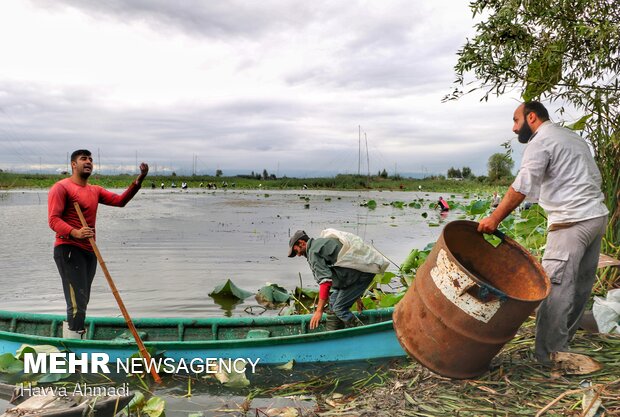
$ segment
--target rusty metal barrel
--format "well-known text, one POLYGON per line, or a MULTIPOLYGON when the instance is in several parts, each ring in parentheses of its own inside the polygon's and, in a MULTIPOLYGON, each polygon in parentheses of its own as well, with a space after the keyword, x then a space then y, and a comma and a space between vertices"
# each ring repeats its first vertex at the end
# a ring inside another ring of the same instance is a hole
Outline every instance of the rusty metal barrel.
POLYGON ((394 314, 394 326, 399 341, 406 352, 424 366, 443 376, 461 379, 476 377, 486 372, 493 358, 507 342, 512 339, 521 325, 550 291, 550 282, 541 266, 531 254, 512 239, 504 236, 502 243, 495 247, 485 240, 482 234, 477 231, 478 222, 459 220, 447 224, 423 265, 419 267, 413 284, 396 307, 394 314))

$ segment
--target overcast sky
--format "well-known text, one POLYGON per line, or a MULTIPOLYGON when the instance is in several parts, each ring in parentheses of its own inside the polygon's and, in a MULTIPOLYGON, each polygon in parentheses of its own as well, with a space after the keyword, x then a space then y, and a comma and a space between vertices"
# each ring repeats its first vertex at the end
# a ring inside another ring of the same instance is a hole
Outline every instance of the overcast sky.
POLYGON ((470 166, 477 175, 486 174, 486 163, 490 154, 503 151, 499 144, 511 138, 512 112, 518 104, 518 93, 481 104, 478 93, 455 102, 441 103, 442 97, 451 91, 457 50, 473 32, 473 21, 465 0, 430 2, 403 0, 365 1, 305 1, 267 0, 257 1, 79 0, 1 0, 0 11, 0 170, 50 170, 65 169, 67 153, 79 148, 90 149, 103 170, 128 173, 135 169, 136 157, 161 173, 167 170, 191 174, 195 159, 197 173, 212 173, 219 168, 228 174, 267 170, 280 176, 309 176, 358 172, 358 126, 361 126, 363 150, 361 172, 367 172, 364 132, 368 143, 370 171, 444 173, 451 166, 470 166))

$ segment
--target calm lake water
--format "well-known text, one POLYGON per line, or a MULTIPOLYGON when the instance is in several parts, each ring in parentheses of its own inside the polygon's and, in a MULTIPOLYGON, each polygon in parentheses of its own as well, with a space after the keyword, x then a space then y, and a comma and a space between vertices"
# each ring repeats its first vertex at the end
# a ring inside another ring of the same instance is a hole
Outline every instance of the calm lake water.
MULTIPOLYGON (((229 278, 240 287, 253 292, 269 282, 291 290, 300 283, 299 273, 305 286, 316 286, 305 258, 286 257, 289 237, 296 229, 303 229, 311 236, 318 236, 321 230, 330 227, 356 233, 399 265, 413 248, 421 248, 437 239, 442 227, 429 227, 428 222, 449 222, 427 206, 440 195, 408 192, 276 191, 220 191, 143 189, 124 209, 100 205, 97 222, 98 245, 110 272, 131 314, 137 317, 205 317, 222 316, 225 312, 207 295, 219 284, 229 278), (418 198, 426 199, 423 209, 406 208, 400 209, 382 204, 397 201, 410 202, 418 198), (370 199, 377 201, 377 209, 371 210, 359 204, 370 199), (421 217, 425 211, 429 218, 421 217)), ((0 269, 0 282, 5 290, 0 293, 0 307, 6 310, 62 314, 65 309, 60 279, 52 257, 53 233, 47 224, 47 191, 27 191, 0 192, 0 269)), ((89 310, 89 315, 118 315, 118 309, 99 267, 93 286, 89 310)), ((244 309, 257 303, 252 297, 232 310, 232 316, 245 315, 244 309)))
MULTIPOLYGON (((259 304, 251 297, 227 313, 208 296, 215 286, 230 278, 240 287, 253 292, 269 282, 291 289, 299 285, 301 275, 304 286, 316 286, 305 258, 290 259, 286 256, 289 237, 296 229, 303 229, 311 236, 318 236, 321 230, 330 227, 356 233, 399 265, 413 248, 421 248, 437 240, 442 227, 429 227, 429 223, 444 223, 459 215, 454 213, 442 217, 428 206, 438 198, 439 193, 375 192, 240 190, 221 191, 144 189, 124 208, 100 206, 97 225, 98 246, 131 315, 135 317, 195 317, 244 316, 246 308, 259 304), (406 208, 398 209, 386 204, 396 201, 410 202, 424 198, 423 209, 406 208), (371 210, 359 204, 370 199, 377 201, 377 209, 371 210)), ((52 257, 53 233, 47 225, 47 191, 20 190, 0 192, 0 285, 0 308, 4 310, 64 314, 65 308, 60 279, 52 257)), ((165 398, 167 416, 178 417, 200 410, 204 416, 234 415, 250 390, 231 390, 214 381, 199 381, 193 387, 193 396, 186 399, 187 381, 169 380, 154 393, 165 398)), ((313 375, 359 378, 372 374, 385 360, 378 363, 359 363, 297 367, 292 371, 281 371, 272 367, 260 368, 261 375, 248 375, 253 386, 269 387, 307 379, 313 375)), ((99 268, 93 286, 88 314, 106 316, 121 315, 99 268)), ((311 410, 315 402, 295 399, 260 397, 253 400, 252 409, 291 406, 311 410)), ((9 406, 5 401, 0 401, 0 409, 9 406)))

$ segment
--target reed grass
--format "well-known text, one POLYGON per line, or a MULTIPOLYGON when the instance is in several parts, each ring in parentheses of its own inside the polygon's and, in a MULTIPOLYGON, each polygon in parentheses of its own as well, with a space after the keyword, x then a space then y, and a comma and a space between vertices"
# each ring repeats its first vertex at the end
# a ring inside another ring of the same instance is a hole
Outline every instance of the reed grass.
POLYGON ((573 352, 586 354, 604 365, 599 372, 587 375, 563 375, 554 377, 547 368, 538 365, 533 357, 534 333, 534 321, 528 320, 518 334, 493 361, 489 372, 476 379, 462 380, 453 380, 436 375, 412 360, 407 365, 391 369, 386 377, 373 383, 354 387, 348 407, 339 414, 337 407, 331 407, 324 413, 319 412, 314 415, 321 416, 353 415, 362 416, 472 416, 583 416, 582 403, 584 389, 580 387, 580 381, 589 380, 597 392, 605 410, 603 416, 620 416, 620 336, 578 333, 572 344, 573 352))

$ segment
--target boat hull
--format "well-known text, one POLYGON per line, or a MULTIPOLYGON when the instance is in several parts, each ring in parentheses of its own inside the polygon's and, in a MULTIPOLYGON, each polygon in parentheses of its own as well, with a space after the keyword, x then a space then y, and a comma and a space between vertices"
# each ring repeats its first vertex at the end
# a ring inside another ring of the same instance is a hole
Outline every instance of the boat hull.
MULTIPOLYGON (((190 361, 194 359, 235 359, 240 358, 263 364, 281 364, 293 360, 299 363, 318 362, 351 361, 395 357, 406 355, 396 337, 391 320, 391 308, 376 314, 366 313, 359 317, 370 318, 371 324, 354 328, 334 331, 309 331, 308 326, 311 315, 271 318, 245 319, 136 319, 133 324, 145 335, 145 345, 176 361, 190 361), (150 340, 155 335, 165 338, 174 339, 171 328, 177 330, 176 338, 188 340, 150 340), (267 337, 255 336, 250 332, 254 329, 263 329, 258 332, 270 333, 267 337), (232 334, 246 337, 231 338, 232 334), (298 329, 299 334, 286 334, 293 333, 298 329), (203 335, 200 339, 201 328, 203 335)), ((100 340, 96 338, 80 340, 20 332, 20 328, 28 328, 25 323, 37 322, 38 329, 50 329, 47 333, 56 335, 63 316, 0 312, 0 353, 15 353, 23 344, 36 345, 50 345, 76 353, 106 353, 111 361, 126 360, 137 352, 137 345, 130 339, 100 340)), ((122 318, 90 318, 87 323, 91 336, 96 336, 105 329, 112 335, 127 330, 122 318)))

